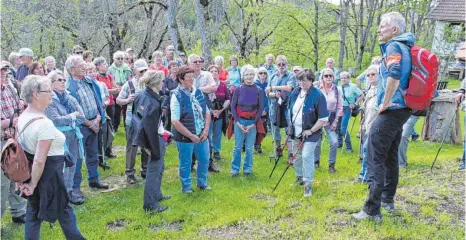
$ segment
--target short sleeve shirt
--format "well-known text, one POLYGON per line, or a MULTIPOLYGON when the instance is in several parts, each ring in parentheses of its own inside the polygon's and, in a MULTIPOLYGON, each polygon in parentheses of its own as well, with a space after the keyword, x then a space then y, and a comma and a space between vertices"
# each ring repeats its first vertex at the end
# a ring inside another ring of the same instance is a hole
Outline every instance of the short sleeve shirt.
MULTIPOLYGON (((128 82, 126 82, 123 86, 118 96, 118 98, 123 99, 127 99, 131 93, 130 90, 130 88, 128 82)), ((130 126, 132 121, 132 103, 129 103, 127 106, 125 124, 127 125, 125 126, 130 126)), ((140 95, 143 91, 145 89, 140 88, 138 82, 135 78, 131 79, 131 80, 134 86, 136 96, 140 95)))

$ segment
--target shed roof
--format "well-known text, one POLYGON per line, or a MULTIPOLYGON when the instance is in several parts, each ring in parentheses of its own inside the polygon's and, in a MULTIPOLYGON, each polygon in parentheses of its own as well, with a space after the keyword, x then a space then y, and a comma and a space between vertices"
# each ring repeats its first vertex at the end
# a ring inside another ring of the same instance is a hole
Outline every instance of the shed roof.
POLYGON ((433 8, 431 12, 427 15, 427 18, 432 20, 452 22, 465 22, 466 14, 465 8, 466 0, 441 0, 436 7, 433 8))

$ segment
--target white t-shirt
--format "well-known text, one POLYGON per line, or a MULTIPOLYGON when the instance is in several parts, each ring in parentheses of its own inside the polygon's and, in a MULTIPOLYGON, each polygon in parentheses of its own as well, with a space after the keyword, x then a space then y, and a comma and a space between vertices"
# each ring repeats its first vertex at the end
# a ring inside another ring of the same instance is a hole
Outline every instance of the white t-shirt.
POLYGON ((43 117, 43 119, 36 120, 29 125, 21 135, 18 140, 24 150, 25 151, 31 154, 35 154, 36 148, 38 141, 43 140, 53 140, 49 151, 47 156, 53 156, 64 155, 64 145, 66 138, 63 133, 56 128, 51 120, 47 118, 44 113, 33 113, 25 112, 21 114, 18 120, 18 134, 22 131, 26 124, 32 119, 38 117, 43 117))
POLYGON ((299 136, 302 132, 302 108, 305 98, 306 97, 301 98, 301 92, 300 94, 297 98, 295 103, 293 107, 293 117, 292 121, 295 128, 294 130, 295 130, 294 134, 295 136, 299 136))

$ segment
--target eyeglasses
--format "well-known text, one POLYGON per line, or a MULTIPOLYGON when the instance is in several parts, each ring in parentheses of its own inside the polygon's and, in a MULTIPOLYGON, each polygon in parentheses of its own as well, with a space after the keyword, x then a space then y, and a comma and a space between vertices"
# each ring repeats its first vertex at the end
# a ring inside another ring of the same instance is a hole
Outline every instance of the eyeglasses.
POLYGON ((49 94, 53 92, 50 90, 42 90, 38 92, 41 93, 48 93, 49 94))
POLYGON ((66 82, 66 79, 62 78, 57 79, 58 82, 66 82))
POLYGON ((75 52, 75 54, 83 55, 81 54, 83 54, 82 50, 81 52, 75 52))
POLYGON ((203 63, 202 61, 193 61, 194 64, 203 63))
POLYGON ((1 71, 7 71, 8 69, 8 67, 4 67, 6 68, 2 68, 1 71))
POLYGON ((117 58, 114 60, 123 60, 125 58, 117 58))
POLYGON ((146 72, 148 70, 146 69, 139 71, 141 74, 146 72))
POLYGON ((295 73, 301 71, 298 69, 292 71, 295 72, 295 73))
POLYGON ((368 74, 365 76, 370 77, 377 75, 374 73, 370 73, 372 74, 368 74))
POLYGON ((276 64, 280 67, 285 66, 287 65, 284 63, 283 63, 276 64))
POLYGON ((266 72, 259 72, 259 75, 266 75, 268 73, 266 72))
POLYGON ((324 78, 330 78, 334 76, 330 74, 331 75, 326 75, 328 74, 322 76, 326 77, 324 78))

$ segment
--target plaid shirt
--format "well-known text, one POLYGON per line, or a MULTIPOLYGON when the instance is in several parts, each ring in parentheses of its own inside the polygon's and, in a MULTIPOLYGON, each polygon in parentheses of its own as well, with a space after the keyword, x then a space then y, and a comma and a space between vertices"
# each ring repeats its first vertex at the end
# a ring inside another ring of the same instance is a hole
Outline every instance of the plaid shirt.
MULTIPOLYGON (((84 114, 86 119, 93 119, 97 116, 99 112, 97 104, 95 97, 95 94, 92 88, 92 83, 88 82, 87 78, 82 80, 75 80, 73 81, 77 81, 77 87, 78 85, 77 94, 79 97, 80 101, 79 103, 83 109, 84 114)), ((96 97, 100 97, 102 96, 98 96, 96 97)))
POLYGON ((1 87, 1 120, 10 119, 14 114, 15 109, 23 110, 24 106, 19 100, 19 97, 13 87, 9 84, 2 84, 1 87))

